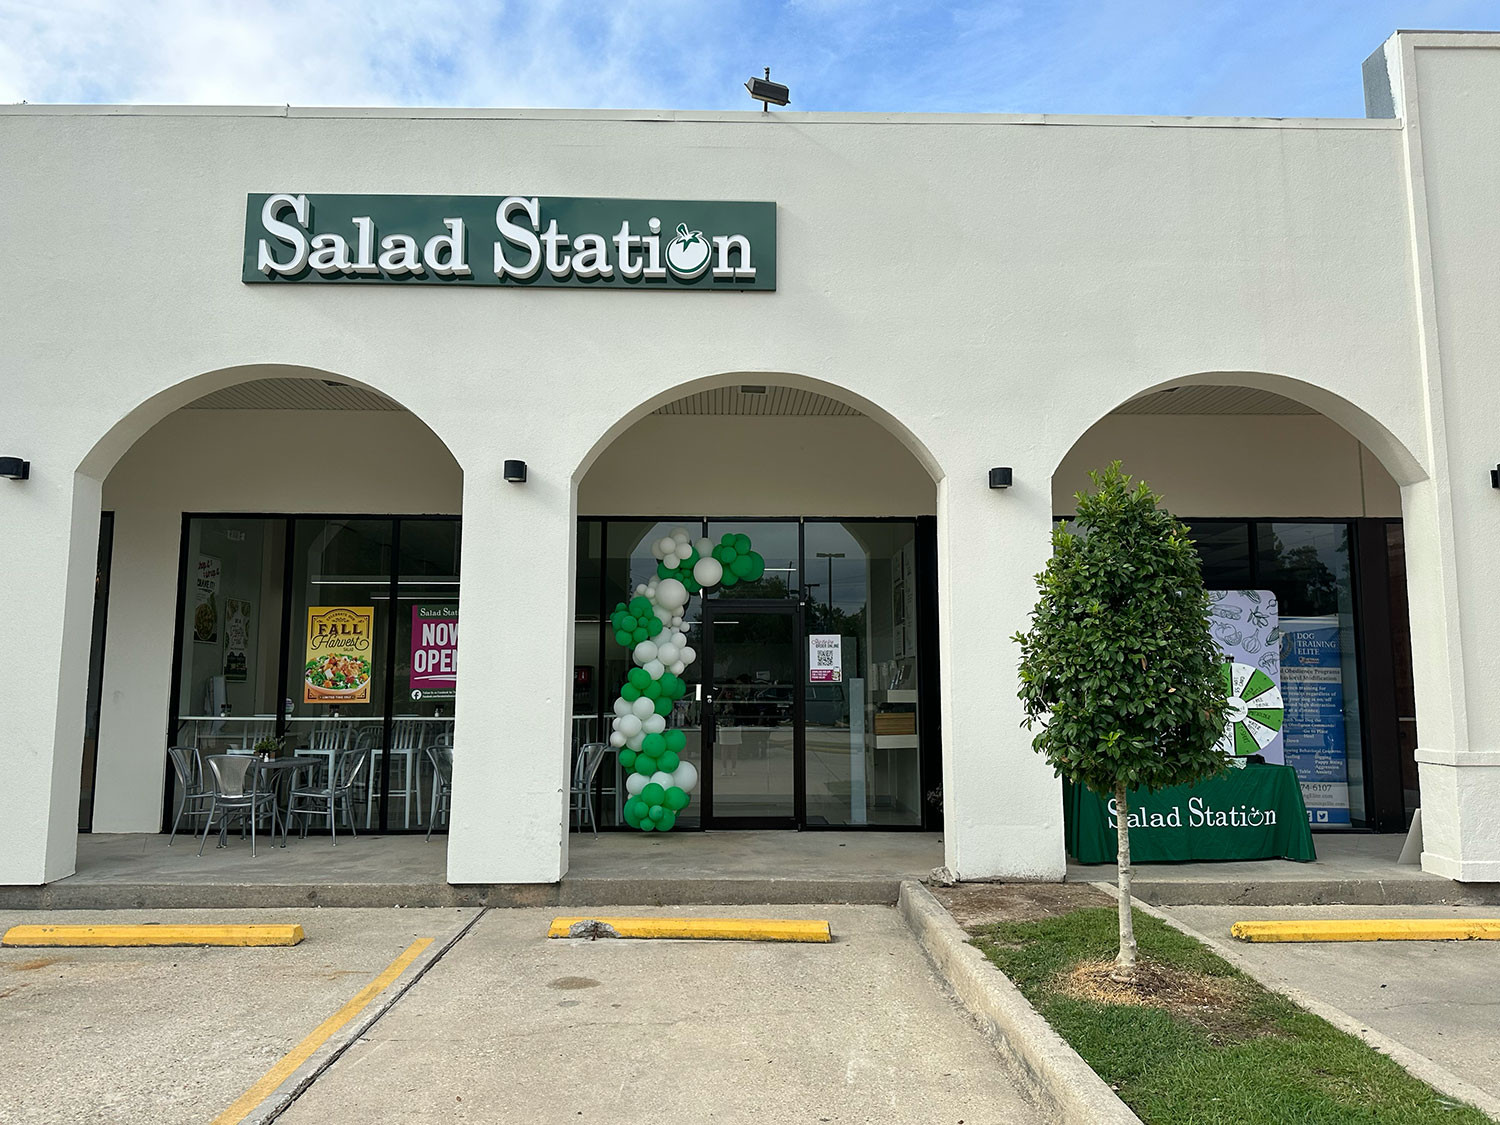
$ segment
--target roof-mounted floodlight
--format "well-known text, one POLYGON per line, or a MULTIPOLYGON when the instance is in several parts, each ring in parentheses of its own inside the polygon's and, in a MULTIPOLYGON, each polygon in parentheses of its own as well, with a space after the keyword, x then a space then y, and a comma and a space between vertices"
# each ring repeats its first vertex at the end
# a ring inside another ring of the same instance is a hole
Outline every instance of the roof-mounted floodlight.
POLYGON ((753 99, 763 101, 763 111, 768 111, 770 103, 780 106, 789 105, 789 87, 769 81, 770 68, 766 66, 764 79, 752 77, 744 84, 753 99))

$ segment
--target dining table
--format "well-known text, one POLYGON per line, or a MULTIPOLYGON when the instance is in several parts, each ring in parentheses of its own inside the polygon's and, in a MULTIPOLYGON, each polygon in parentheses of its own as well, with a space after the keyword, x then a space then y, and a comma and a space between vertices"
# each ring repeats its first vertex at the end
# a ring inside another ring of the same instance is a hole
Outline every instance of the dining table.
POLYGON ((288 842, 291 800, 291 794, 295 787, 296 770, 307 768, 321 768, 324 764, 322 757, 294 755, 268 759, 257 756, 257 769, 266 776, 268 785, 274 786, 277 791, 272 803, 273 809, 282 826, 282 848, 286 847, 288 842), (283 796, 280 790, 285 782, 284 808, 279 806, 283 796))

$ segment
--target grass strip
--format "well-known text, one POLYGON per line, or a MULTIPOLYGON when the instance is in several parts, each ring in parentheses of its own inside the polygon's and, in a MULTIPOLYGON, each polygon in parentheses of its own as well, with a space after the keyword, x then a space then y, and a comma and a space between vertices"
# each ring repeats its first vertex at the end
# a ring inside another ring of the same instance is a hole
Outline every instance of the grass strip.
POLYGON ((1346 1125, 1351 1122, 1397 1125, 1482 1125, 1489 1120, 1476 1109, 1443 1096, 1374 1049, 1259 985, 1199 942, 1138 911, 1134 917, 1140 951, 1144 1000, 1121 997, 1108 979, 1105 965, 1117 951, 1116 910, 1089 908, 1036 921, 995 924, 971 928, 974 944, 1017 985, 1030 1002, 1148 1125, 1271 1125, 1346 1125))

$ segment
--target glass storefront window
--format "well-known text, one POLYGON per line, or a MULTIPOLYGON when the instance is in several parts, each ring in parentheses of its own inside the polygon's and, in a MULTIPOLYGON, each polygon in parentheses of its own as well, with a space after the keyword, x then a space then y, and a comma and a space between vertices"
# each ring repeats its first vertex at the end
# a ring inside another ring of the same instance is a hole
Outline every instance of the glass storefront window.
POLYGON ((842 682, 811 681, 811 667, 804 687, 806 822, 823 825, 917 825, 921 822, 920 747, 918 719, 915 525, 908 521, 810 521, 805 524, 806 634, 840 637, 842 682))
POLYGON ((328 764, 344 748, 368 752, 355 796, 360 828, 385 825, 394 830, 423 830, 432 811, 433 771, 427 747, 451 743, 456 676, 460 527, 456 517, 376 518, 204 517, 186 520, 175 742, 196 746, 201 755, 247 752, 262 738, 281 734, 288 752, 320 757, 328 764))
POLYGON ((730 589, 722 587, 712 596, 728 598, 784 599, 796 596, 800 589, 799 544, 799 522, 794 520, 767 521, 751 520, 713 520, 708 523, 707 536, 717 544, 725 534, 745 534, 751 539, 754 551, 760 554, 765 561, 765 574, 756 582, 740 582, 730 589))
POLYGON ((177 720, 172 741, 197 746, 204 755, 250 749, 256 740, 274 735, 283 698, 280 682, 286 520, 230 516, 187 520, 182 616, 179 622, 180 665, 178 669, 177 720))
MULTIPOLYGON (((385 793, 389 827, 424 827, 435 809, 431 800, 435 778, 429 747, 452 746, 457 667, 460 526, 457 520, 401 519, 398 526, 398 584, 393 618, 395 630, 393 702, 388 754, 376 747, 369 765, 376 791, 385 793)), ((377 604, 389 601, 389 591, 372 595, 377 604)), ((440 819, 436 830, 447 830, 440 819)))
POLYGON ((1259 584, 1278 595, 1282 641, 1282 690, 1287 710, 1283 734, 1287 763, 1296 768, 1313 825, 1335 827, 1362 823, 1366 820, 1359 698, 1358 648, 1355 635, 1349 524, 1266 522, 1257 524, 1257 567, 1259 584))

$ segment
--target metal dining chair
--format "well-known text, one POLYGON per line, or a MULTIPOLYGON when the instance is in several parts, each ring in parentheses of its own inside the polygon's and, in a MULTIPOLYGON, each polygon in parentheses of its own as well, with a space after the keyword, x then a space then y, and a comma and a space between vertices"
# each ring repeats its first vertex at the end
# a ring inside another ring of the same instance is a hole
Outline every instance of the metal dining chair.
POLYGON ((425 752, 433 769, 431 805, 426 839, 429 843, 440 810, 446 822, 450 810, 452 787, 453 749, 445 741, 427 747, 425 752))
POLYGON ((219 815, 219 848, 225 847, 226 828, 229 817, 236 814, 243 820, 248 819, 252 846, 252 858, 256 853, 256 829, 261 815, 269 813, 272 820, 273 843, 277 813, 274 788, 261 790, 259 762, 253 755, 209 755, 206 760, 212 785, 210 807, 199 851, 201 857, 216 811, 219 815))
POLYGON ((308 817, 327 817, 330 833, 336 847, 336 829, 338 813, 342 812, 350 832, 357 837, 353 809, 355 788, 361 781, 361 775, 371 757, 369 748, 351 748, 336 751, 326 784, 315 780, 300 784, 293 783, 287 809, 288 823, 293 815, 299 816, 302 838, 306 838, 308 817))
POLYGON ((575 761, 570 800, 570 816, 576 813, 578 817, 578 828, 581 834, 583 824, 583 813, 586 809, 593 835, 597 838, 597 827, 593 806, 593 785, 609 745, 601 742, 592 742, 580 747, 575 761))
POLYGON ((178 807, 168 843, 169 848, 185 814, 191 819, 208 810, 213 798, 212 791, 204 786, 202 768, 197 748, 193 746, 177 745, 168 748, 168 754, 176 776, 176 788, 178 795, 178 807))

